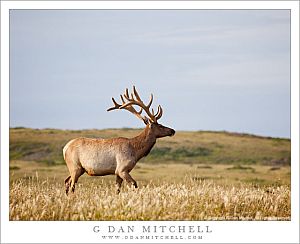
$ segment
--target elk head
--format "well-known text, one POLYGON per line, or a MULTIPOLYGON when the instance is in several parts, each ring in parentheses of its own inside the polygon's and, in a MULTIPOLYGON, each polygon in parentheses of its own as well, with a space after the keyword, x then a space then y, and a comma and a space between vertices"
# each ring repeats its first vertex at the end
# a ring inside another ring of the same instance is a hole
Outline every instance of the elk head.
POLYGON ((112 99, 114 106, 106 110, 109 111, 119 109, 124 109, 130 112, 136 116, 143 121, 147 128, 150 128, 151 134, 155 136, 155 138, 159 138, 168 136, 172 136, 175 134, 175 130, 162 125, 157 122, 162 116, 163 112, 162 108, 159 104, 156 114, 153 108, 151 113, 150 108, 153 101, 153 95, 151 94, 149 103, 146 106, 141 99, 134 85, 133 87, 133 93, 129 94, 127 87, 124 94, 120 95, 122 104, 117 103, 113 97, 112 99), (139 106, 140 110, 138 112, 133 106, 139 106), (147 114, 142 116, 143 111, 147 114))

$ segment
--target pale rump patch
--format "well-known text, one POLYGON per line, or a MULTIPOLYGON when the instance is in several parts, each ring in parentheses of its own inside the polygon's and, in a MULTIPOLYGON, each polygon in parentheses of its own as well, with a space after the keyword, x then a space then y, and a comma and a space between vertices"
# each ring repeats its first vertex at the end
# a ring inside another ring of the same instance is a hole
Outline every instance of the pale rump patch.
POLYGON ((74 139, 70 141, 64 146, 63 151, 63 155, 65 161, 65 158, 66 152, 70 145, 74 140, 77 140, 75 139, 74 139))

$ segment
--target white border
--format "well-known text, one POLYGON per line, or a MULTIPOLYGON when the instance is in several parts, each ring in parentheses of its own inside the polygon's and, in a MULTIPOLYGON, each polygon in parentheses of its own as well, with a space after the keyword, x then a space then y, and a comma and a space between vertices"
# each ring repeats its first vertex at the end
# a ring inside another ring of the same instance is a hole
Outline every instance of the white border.
MULTIPOLYGON (((245 242, 274 243, 299 243, 299 1, 216 1, 212 2, 204 1, 149 1, 145 2, 129 1, 105 1, 101 2, 89 1, 47 1, 42 2, 24 1, 1 1, 1 8, 1 123, 1 242, 8 243, 81 243, 118 242, 114 240, 103 240, 99 238, 99 234, 93 233, 92 229, 96 225, 102 229, 104 235, 108 225, 133 225, 137 226, 146 225, 199 225, 204 226, 209 225, 213 232, 203 235, 203 240, 192 240, 188 242, 223 243, 241 243, 245 242), (128 221, 116 222, 102 221, 79 222, 71 221, 44 222, 32 221, 9 221, 9 191, 8 187, 9 181, 9 157, 8 153, 9 149, 9 64, 9 9, 102 9, 291 9, 291 62, 292 66, 291 73, 291 115, 292 171, 291 179, 292 193, 292 216, 291 221, 264 221, 260 222, 254 221, 233 222, 229 221, 189 221, 185 222, 181 221, 154 221, 150 222, 128 221)), ((121 239, 121 243, 141 243, 141 240, 121 239)), ((165 242, 182 243, 184 240, 170 240, 165 242)), ((163 240, 149 240, 148 243, 163 242, 163 240)))
POLYGON ((297 10, 299 4, 295 1, 175 1, 106 1, 10 1, 6 0, 1 3, 4 10, 11 9, 293 9, 297 10))

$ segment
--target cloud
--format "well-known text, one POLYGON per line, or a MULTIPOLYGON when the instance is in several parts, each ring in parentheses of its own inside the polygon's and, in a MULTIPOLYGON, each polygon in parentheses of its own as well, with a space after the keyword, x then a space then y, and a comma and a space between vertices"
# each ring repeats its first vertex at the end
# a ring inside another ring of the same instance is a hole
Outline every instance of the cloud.
POLYGON ((289 11, 197 11, 129 11, 87 11, 54 11, 19 10, 11 12, 11 67, 11 123, 26 126, 75 128, 141 126, 139 122, 125 113, 107 113, 105 109, 111 105, 111 96, 117 97, 127 87, 136 84, 143 98, 147 99, 151 91, 155 94, 154 105, 161 104, 166 112, 162 122, 181 129, 226 129, 252 132, 251 124, 257 123, 257 129, 271 135, 289 135, 289 119, 286 115, 289 111, 289 68, 290 36, 289 11), (279 131, 278 125, 270 126, 267 121, 278 119, 278 123, 286 125, 285 132, 279 131), (259 92, 259 102, 252 103, 253 96, 259 92), (240 122, 242 118, 247 118, 247 125, 240 122), (267 123, 259 125, 263 117, 267 123), (21 111, 24 107, 28 108, 25 113, 21 111))
POLYGON ((241 24, 237 24, 229 26, 225 26, 221 25, 189 27, 170 30, 165 30, 163 29, 158 31, 141 33, 125 38, 129 42, 138 42, 153 43, 165 45, 184 45, 191 44, 211 46, 213 44, 225 45, 226 44, 242 42, 254 42, 263 41, 266 36, 268 41, 274 40, 278 41, 287 40, 289 37, 289 23, 275 22, 276 23, 261 25, 249 26, 241 24))

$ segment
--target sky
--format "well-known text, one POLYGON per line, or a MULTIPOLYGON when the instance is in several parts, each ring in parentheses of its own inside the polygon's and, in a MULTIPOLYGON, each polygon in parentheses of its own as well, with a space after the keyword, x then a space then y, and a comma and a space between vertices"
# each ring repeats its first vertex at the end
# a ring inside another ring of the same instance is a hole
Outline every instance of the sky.
POLYGON ((286 10, 10 10, 10 127, 17 127, 73 129, 138 128, 143 127, 143 123, 127 111, 106 111, 112 104, 111 97, 119 98, 126 88, 131 89, 134 84, 145 102, 148 102, 150 94, 154 95, 153 107, 162 106, 164 113, 159 122, 176 130, 205 130, 247 133, 265 136, 290 138, 290 12, 286 10))

